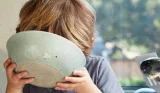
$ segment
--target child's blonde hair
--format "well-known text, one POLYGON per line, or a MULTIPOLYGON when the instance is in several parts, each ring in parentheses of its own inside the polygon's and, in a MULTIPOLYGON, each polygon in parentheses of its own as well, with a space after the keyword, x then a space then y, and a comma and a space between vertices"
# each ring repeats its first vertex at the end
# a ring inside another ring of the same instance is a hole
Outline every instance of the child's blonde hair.
POLYGON ((33 30, 45 31, 60 35, 68 39, 74 43, 82 50, 86 57, 87 56, 88 56, 90 52, 91 48, 92 39, 94 36, 95 15, 95 13, 90 5, 84 0, 29 0, 23 7, 20 12, 20 23, 17 27, 16 32, 17 30, 17 33, 22 31, 33 30))

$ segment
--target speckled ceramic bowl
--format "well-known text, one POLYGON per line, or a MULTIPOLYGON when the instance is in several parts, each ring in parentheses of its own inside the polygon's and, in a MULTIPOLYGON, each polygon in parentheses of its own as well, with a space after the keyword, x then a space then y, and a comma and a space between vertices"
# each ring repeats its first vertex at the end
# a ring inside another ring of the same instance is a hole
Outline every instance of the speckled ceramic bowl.
POLYGON ((8 56, 13 60, 11 61, 17 63, 17 67, 14 71, 19 72, 25 70, 29 72, 29 74, 24 78, 31 77, 35 77, 36 80, 32 83, 31 84, 41 87, 52 88, 50 87, 55 87, 57 81, 63 81, 64 76, 70 76, 72 72, 76 69, 81 69, 85 66, 86 60, 86 59, 83 53, 75 44, 68 40, 58 35, 51 33, 40 31, 25 31, 16 34, 11 37, 10 38, 7 43, 8 56))

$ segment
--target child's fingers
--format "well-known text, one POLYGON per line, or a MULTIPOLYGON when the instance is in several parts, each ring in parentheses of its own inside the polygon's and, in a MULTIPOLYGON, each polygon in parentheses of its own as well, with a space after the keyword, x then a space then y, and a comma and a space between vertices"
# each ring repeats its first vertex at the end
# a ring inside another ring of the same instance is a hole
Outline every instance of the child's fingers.
POLYGON ((64 80, 67 81, 74 83, 81 83, 85 81, 84 77, 65 77, 64 80))
POLYGON ((22 78, 23 77, 28 74, 26 71, 24 71, 22 72, 16 73, 13 77, 14 80, 18 80, 22 78))
POLYGON ((23 84, 28 84, 36 80, 34 79, 36 78, 24 78, 19 81, 23 84))
POLYGON ((58 90, 62 90, 62 91, 66 89, 63 88, 57 87, 54 89, 58 90))
POLYGON ((63 90, 61 91, 66 90, 73 90, 73 88, 66 88, 66 89, 59 87, 54 88, 57 90, 63 90))
POLYGON ((8 67, 11 62, 11 59, 9 57, 4 63, 3 65, 5 69, 8 67))
POLYGON ((9 65, 6 69, 7 76, 11 76, 15 73, 12 71, 16 68, 16 64, 14 63, 13 63, 9 65))
POLYGON ((57 87, 58 87, 62 88, 66 90, 67 89, 71 89, 72 88, 73 89, 78 86, 79 83, 57 83, 57 87))
POLYGON ((80 76, 81 77, 86 76, 87 72, 88 71, 80 70, 75 70, 75 72, 74 70, 72 74, 75 76, 80 76))

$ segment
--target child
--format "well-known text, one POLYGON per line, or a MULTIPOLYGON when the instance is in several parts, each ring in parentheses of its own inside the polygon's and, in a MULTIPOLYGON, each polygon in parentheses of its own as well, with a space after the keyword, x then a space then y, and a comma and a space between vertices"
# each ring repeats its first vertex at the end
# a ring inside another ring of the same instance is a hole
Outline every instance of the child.
POLYGON ((35 80, 34 78, 24 79, 23 76, 27 75, 27 71, 23 71, 19 73, 15 73, 13 70, 16 68, 16 64, 12 63, 11 64, 11 59, 7 59, 7 60, 4 64, 4 69, 5 67, 6 71, 8 82, 6 89, 6 93, 124 93, 117 80, 115 75, 110 66, 108 62, 105 58, 97 56, 89 56, 90 52, 94 39, 94 37, 95 14, 93 10, 89 4, 84 0, 29 0, 23 7, 20 12, 20 23, 17 27, 17 33, 20 32, 30 30, 35 30, 44 31, 57 34, 66 38, 76 44, 83 52, 87 59, 85 70, 77 70, 72 73, 72 74, 80 77, 64 77, 64 81, 68 81, 71 83, 66 83, 58 82, 55 88, 52 88, 48 89, 35 86, 28 84, 35 80))

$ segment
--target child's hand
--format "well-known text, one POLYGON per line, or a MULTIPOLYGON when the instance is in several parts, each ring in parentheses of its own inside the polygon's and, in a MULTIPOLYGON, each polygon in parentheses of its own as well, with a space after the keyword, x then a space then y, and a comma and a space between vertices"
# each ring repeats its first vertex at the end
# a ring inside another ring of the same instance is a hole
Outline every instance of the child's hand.
POLYGON ((77 76, 79 77, 65 77, 64 79, 66 82, 70 82, 68 83, 62 83, 58 82, 57 85, 58 86, 54 89, 59 90, 73 90, 78 93, 101 93, 101 92, 96 86, 91 79, 89 74, 88 73, 88 72, 85 67, 84 70, 77 70, 72 73, 74 75, 72 76, 77 76))
POLYGON ((7 59, 4 63, 4 67, 6 71, 7 79, 7 84, 6 93, 22 93, 22 92, 24 85, 30 83, 34 81, 34 78, 23 79, 22 77, 23 77, 28 74, 26 71, 18 72, 20 73, 15 73, 14 70, 16 68, 16 64, 15 63, 11 63, 11 59, 7 59))

